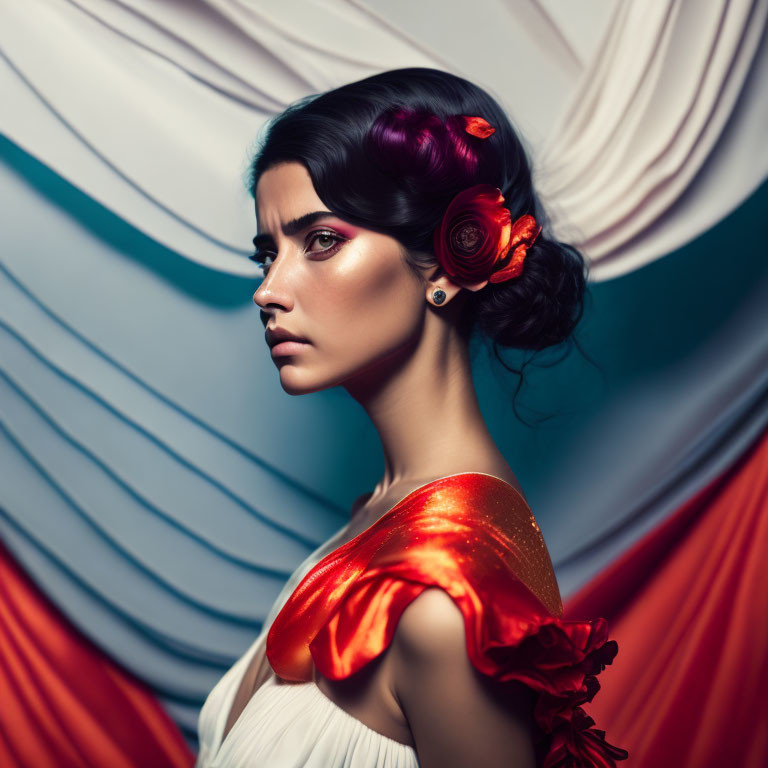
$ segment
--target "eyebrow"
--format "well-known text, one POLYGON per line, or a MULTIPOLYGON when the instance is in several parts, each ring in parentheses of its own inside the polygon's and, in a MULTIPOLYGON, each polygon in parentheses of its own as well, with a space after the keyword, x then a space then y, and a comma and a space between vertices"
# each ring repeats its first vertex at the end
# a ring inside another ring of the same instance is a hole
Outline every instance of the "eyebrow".
MULTIPOLYGON (((287 237, 297 234, 320 218, 335 216, 331 211, 316 211, 305 214, 282 225, 283 234, 287 237)), ((253 243, 257 248, 262 245, 274 242, 273 236, 266 234, 260 234, 253 238, 253 243)))

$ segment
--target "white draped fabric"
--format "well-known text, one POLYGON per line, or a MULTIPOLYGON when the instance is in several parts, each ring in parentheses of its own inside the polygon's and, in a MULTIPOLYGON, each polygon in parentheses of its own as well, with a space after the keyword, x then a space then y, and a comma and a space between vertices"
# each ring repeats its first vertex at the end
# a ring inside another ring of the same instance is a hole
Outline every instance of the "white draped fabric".
POLYGON ((255 267, 242 258, 253 229, 251 206, 242 182, 250 148, 266 118, 302 96, 386 69, 407 66, 444 67, 475 79, 499 97, 529 142, 541 194, 551 207, 554 232, 579 246, 593 263, 593 280, 619 276, 679 247, 720 220, 750 194, 767 175, 768 63, 765 35, 768 1, 756 0, 666 0, 580 3, 580 21, 560 3, 479 0, 468 10, 431 0, 416 4, 347 0, 324 2, 251 2, 215 0, 167 3, 148 0, 34 0, 33 4, 5 1, 0 12, 0 47, 5 59, 1 80, 7 106, 0 118, 1 132, 63 177, 160 243, 209 268, 253 276, 255 267))
POLYGON ((571 99, 536 156, 543 172, 537 182, 554 212, 555 231, 572 240, 591 259, 594 281, 618 277, 684 245, 727 215, 764 181, 768 165, 768 49, 766 42, 767 2, 668 2, 620 2, 610 28, 587 68, 583 70, 571 99))

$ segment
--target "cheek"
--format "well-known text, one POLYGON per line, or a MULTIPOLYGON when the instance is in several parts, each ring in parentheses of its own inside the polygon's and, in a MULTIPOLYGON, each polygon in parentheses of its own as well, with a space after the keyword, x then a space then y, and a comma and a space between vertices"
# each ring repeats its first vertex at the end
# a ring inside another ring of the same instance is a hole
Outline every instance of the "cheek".
POLYGON ((339 259, 323 274, 315 305, 319 311, 311 311, 321 337, 320 341, 325 349, 334 350, 344 357, 358 358, 382 353, 402 344, 412 336, 423 313, 419 300, 422 289, 399 255, 390 253, 385 256, 362 249, 350 250, 343 259, 339 259))

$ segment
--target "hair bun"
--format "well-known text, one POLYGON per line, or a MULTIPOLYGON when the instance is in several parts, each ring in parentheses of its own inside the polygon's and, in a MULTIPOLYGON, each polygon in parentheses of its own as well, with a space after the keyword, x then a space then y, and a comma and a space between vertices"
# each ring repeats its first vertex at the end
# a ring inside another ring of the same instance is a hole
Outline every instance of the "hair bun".
POLYGON ((524 268, 519 276, 506 282, 492 283, 470 297, 474 306, 475 320, 480 330, 500 346, 532 350, 539 350, 565 342, 571 335, 583 314, 583 297, 587 284, 588 268, 579 251, 569 244, 546 238, 542 234, 529 246, 524 268))

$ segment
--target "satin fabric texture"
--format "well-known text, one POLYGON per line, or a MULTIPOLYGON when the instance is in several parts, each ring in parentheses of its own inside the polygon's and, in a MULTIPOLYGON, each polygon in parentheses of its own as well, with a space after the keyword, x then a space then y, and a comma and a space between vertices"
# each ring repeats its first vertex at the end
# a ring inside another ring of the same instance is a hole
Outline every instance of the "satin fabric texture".
POLYGON ((563 621, 560 592, 545 542, 530 508, 517 490, 498 477, 470 471, 441 478, 411 492, 362 533, 321 559, 303 578, 273 621, 266 639, 266 655, 276 675, 290 681, 310 681, 313 676, 313 662, 320 673, 333 681, 350 676, 385 650, 392 640, 401 613, 425 589, 438 586, 447 592, 464 616, 468 656, 477 670, 499 681, 520 680, 538 693, 534 715, 543 737, 537 745, 541 768, 610 767, 629 756, 626 750, 611 745, 580 705, 592 700, 600 687, 597 676, 618 653, 618 643, 609 639, 606 619, 563 621))

